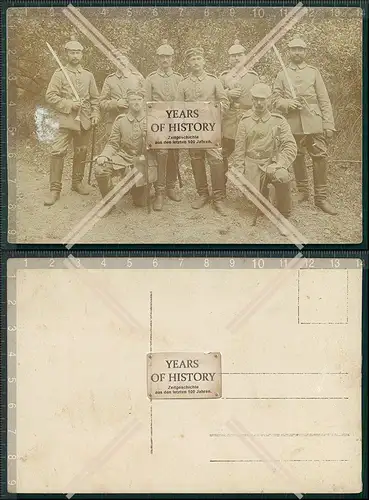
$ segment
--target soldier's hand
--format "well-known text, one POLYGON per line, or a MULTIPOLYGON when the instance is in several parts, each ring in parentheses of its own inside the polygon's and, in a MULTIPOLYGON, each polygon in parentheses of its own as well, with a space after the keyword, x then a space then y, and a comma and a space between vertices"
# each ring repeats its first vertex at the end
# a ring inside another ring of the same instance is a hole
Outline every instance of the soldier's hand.
POLYGON ((297 99, 290 99, 288 103, 288 107, 294 110, 303 108, 301 102, 297 99))
POLYGON ((92 118, 91 116, 91 123, 93 126, 97 125, 97 124, 99 120, 97 116, 93 116, 92 118))
POLYGON ((75 111, 80 109, 81 105, 81 102, 79 101, 73 101, 72 106, 72 110, 76 110, 75 111))
POLYGON ((120 99, 117 102, 118 109, 119 108, 123 109, 128 107, 128 104, 126 100, 124 99, 120 99))
POLYGON ((327 139, 331 139, 333 137, 334 133, 334 131, 329 129, 326 129, 325 131, 325 135, 327 139))
POLYGON ((98 165, 102 165, 109 160, 108 159, 108 158, 104 156, 99 156, 98 158, 97 156, 96 162, 98 165))
POLYGON ((279 166, 277 166, 276 173, 275 171, 274 177, 276 181, 281 182, 287 182, 289 179, 289 174, 287 169, 279 166))
POLYGON ((240 97, 242 92, 241 88, 236 88, 229 90, 228 94, 232 99, 236 99, 240 97))
POLYGON ((278 167, 277 164, 274 163, 270 165, 266 168, 266 173, 269 175, 274 175, 278 167))

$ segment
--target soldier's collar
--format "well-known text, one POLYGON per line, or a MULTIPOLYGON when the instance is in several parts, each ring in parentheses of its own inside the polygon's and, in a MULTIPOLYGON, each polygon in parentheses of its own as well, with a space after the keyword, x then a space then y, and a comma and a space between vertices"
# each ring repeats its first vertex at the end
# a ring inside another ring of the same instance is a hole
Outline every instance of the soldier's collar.
POLYGON ((80 64, 77 66, 72 66, 68 64, 67 63, 66 67, 70 72, 77 73, 75 72, 81 73, 83 69, 81 65, 80 64))
POLYGON ((258 122, 260 121, 265 122, 269 120, 271 116, 271 114, 269 110, 266 110, 262 116, 256 114, 254 110, 251 116, 254 120, 254 121, 258 122))
POLYGON ((129 111, 126 115, 127 119, 131 122, 136 121, 134 120, 141 121, 145 117, 145 113, 143 112, 140 114, 136 116, 135 116, 129 111))
POLYGON ((208 74, 204 71, 202 71, 204 72, 199 75, 195 75, 192 73, 191 72, 190 78, 194 81, 198 80, 202 81, 206 76, 208 74))
POLYGON ((116 73, 115 71, 115 74, 119 79, 123 77, 127 78, 129 74, 129 72, 126 68, 124 71, 121 71, 120 69, 117 69, 116 73))
POLYGON ((302 69, 306 67, 307 65, 308 64, 304 61, 300 64, 296 65, 295 63, 291 62, 289 63, 289 67, 294 70, 298 69, 296 68, 302 69))
POLYGON ((171 67, 168 72, 164 72, 162 69, 158 69, 157 72, 159 75, 163 77, 170 76, 173 74, 173 70, 171 67))

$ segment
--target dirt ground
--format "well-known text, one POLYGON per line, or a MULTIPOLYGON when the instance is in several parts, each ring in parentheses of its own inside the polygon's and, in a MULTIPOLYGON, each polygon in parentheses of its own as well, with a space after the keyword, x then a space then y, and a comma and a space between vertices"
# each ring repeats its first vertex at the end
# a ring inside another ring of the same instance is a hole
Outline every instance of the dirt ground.
MULTIPOLYGON (((266 217, 260 217, 253 228, 254 207, 237 188, 228 181, 227 204, 229 215, 221 218, 209 204, 200 210, 195 210, 189 205, 196 195, 188 154, 183 151, 180 161, 183 184, 183 201, 179 203, 167 200, 163 211, 147 213, 147 209, 133 207, 131 196, 125 196, 119 203, 116 212, 98 221, 78 242, 83 243, 147 244, 158 243, 183 244, 199 243, 206 244, 283 244, 290 243, 266 217)), ((71 155, 66 158, 63 177, 63 188, 60 201, 51 207, 44 207, 43 200, 48 191, 49 163, 48 146, 37 143, 17 142, 17 243, 60 243, 73 228, 101 200, 94 179, 90 196, 81 196, 70 190, 71 166, 71 155)), ((330 200, 339 211, 338 216, 329 216, 314 206, 312 196, 310 201, 297 205, 294 191, 294 206, 290 221, 305 237, 308 243, 317 244, 361 243, 362 237, 362 202, 361 163, 346 164, 335 163, 330 166, 330 200)), ((309 167, 310 178, 312 190, 312 169, 309 167)))

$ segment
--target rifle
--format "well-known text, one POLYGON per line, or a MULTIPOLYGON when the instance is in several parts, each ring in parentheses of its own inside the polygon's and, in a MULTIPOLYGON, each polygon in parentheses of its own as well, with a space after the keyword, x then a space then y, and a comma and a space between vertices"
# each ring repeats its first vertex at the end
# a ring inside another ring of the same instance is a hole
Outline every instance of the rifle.
POLYGON ((93 162, 95 146, 95 139, 96 125, 92 125, 92 143, 91 147, 90 164, 88 179, 88 183, 90 186, 91 182, 91 178, 93 162))
POLYGON ((149 171, 148 160, 145 156, 145 178, 146 182, 145 189, 146 200, 148 212, 150 215, 151 211, 151 199, 150 195, 149 176, 149 171))
POLYGON ((180 172, 179 163, 177 166, 177 175, 179 183, 179 186, 182 190, 183 184, 180 172))
POLYGON ((149 176, 149 168, 147 155, 145 154, 146 136, 146 132, 144 132, 143 136, 142 145, 141 156, 144 156, 145 166, 145 194, 148 213, 151 214, 151 199, 150 195, 149 176))
POLYGON ((289 77, 286 67, 278 50, 275 46, 274 43, 272 46, 275 53, 282 68, 285 77, 287 82, 293 99, 298 99, 302 105, 304 105, 308 111, 312 114, 320 115, 318 114, 316 110, 312 110, 310 106, 305 97, 300 95, 298 97, 289 77))
POLYGON ((293 99, 296 99, 297 97, 295 90, 289 77, 288 73, 281 56, 278 50, 273 43, 272 47, 282 68, 283 72, 289 87, 293 99))
MULTIPOLYGON (((77 102, 81 102, 81 100, 71 80, 69 75, 64 67, 61 62, 57 55, 48 42, 46 42, 46 44, 49 50, 53 56, 60 68, 70 87, 72 91, 77 102)), ((79 108, 77 114, 75 118, 75 120, 80 121, 80 114, 81 108, 79 108)))
POLYGON ((174 160, 176 163, 177 178, 179 183, 179 187, 182 188, 183 186, 183 184, 180 171, 179 160, 179 150, 173 150, 173 156, 175 157, 174 160), (177 157, 176 159, 176 155, 178 155, 177 157))
MULTIPOLYGON (((252 226, 256 226, 256 225, 260 210, 257 206, 255 206, 255 210, 252 226)), ((264 192, 267 177, 267 173, 265 171, 260 188, 260 192, 263 193, 263 190, 264 192)))

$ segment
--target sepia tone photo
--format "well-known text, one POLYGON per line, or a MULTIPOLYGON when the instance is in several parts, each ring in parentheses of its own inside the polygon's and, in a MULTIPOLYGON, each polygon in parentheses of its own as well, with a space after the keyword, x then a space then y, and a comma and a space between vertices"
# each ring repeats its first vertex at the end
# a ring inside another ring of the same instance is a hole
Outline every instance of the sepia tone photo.
POLYGON ((362 10, 358 8, 306 8, 301 3, 292 8, 119 7, 9 8, 7 22, 8 62, 8 241, 15 243, 63 243, 70 248, 74 243, 155 244, 259 244, 292 243, 345 244, 362 242, 362 10))

